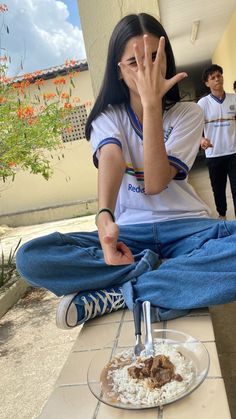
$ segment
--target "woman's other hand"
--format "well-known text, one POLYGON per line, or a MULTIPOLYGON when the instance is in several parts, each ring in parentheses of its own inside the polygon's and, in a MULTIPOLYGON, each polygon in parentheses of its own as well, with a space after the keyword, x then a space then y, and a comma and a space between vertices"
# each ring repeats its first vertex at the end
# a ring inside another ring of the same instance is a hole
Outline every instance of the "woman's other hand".
POLYGON ((104 254, 105 262, 109 265, 122 265, 133 264, 134 260, 132 253, 128 247, 122 242, 118 242, 119 230, 118 225, 111 220, 108 220, 109 214, 101 213, 97 224, 100 241, 104 254))

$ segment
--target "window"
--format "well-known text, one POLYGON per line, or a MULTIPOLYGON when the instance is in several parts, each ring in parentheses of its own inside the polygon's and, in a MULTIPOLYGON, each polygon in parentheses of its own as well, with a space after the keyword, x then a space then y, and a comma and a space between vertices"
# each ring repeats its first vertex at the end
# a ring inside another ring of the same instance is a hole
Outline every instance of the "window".
POLYGON ((65 142, 70 142, 78 140, 81 140, 85 138, 85 126, 87 118, 87 111, 85 105, 81 105, 72 110, 70 114, 67 118, 69 125, 66 129, 63 130, 62 135, 62 141, 65 142))

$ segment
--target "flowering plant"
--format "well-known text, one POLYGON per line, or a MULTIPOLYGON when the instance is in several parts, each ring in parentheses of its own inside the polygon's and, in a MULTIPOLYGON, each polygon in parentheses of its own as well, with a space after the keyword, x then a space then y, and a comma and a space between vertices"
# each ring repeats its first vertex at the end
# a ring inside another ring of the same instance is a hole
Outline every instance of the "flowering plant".
MULTIPOLYGON (((18 169, 28 170, 34 174, 41 174, 44 178, 48 180, 53 171, 51 167, 51 157, 49 151, 56 150, 63 156, 61 138, 61 133, 63 129, 70 129, 66 120, 66 116, 70 112, 72 107, 71 100, 71 87, 75 87, 71 76, 69 83, 70 83, 69 93, 62 92, 66 82, 66 78, 56 78, 54 82, 55 86, 55 92, 50 92, 42 94, 41 88, 45 82, 41 75, 42 72, 38 71, 24 76, 17 79, 7 77, 10 61, 6 48, 1 47, 0 43, 0 154, 0 180, 4 181, 9 178, 14 179, 18 169), (36 87, 38 94, 32 93, 30 88, 33 82, 36 87)), ((0 42, 1 40, 2 30, 9 34, 9 29, 5 22, 4 17, 8 10, 7 5, 0 3, 0 17, 2 17, 2 24, 0 24, 0 42)))

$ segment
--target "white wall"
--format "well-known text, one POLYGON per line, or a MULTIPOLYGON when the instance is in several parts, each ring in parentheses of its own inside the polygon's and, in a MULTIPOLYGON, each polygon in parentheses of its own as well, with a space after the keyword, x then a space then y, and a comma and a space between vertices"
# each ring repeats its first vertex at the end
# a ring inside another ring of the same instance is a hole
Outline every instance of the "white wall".
POLYGON ((212 60, 213 63, 222 66, 223 70, 225 91, 233 94, 233 83, 236 79, 236 49, 235 45, 236 37, 236 10, 230 20, 221 39, 218 44, 213 55, 212 60))

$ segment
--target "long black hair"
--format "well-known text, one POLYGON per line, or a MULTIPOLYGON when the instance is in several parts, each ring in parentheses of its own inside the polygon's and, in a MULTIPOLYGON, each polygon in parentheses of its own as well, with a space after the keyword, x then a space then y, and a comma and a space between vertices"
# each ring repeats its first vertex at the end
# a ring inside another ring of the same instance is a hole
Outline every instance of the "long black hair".
MULTIPOLYGON (((129 103, 130 99, 129 90, 123 80, 119 79, 119 69, 118 65, 124 52, 127 43, 131 38, 148 33, 158 38, 165 36, 165 49, 167 64, 166 78, 168 79, 172 77, 176 74, 175 62, 173 53, 168 36, 160 23, 151 15, 144 13, 138 14, 130 14, 121 19, 115 27, 111 36, 108 48, 107 61, 103 81, 98 95, 94 105, 88 117, 85 129, 85 134, 88 141, 90 137, 91 125, 94 119, 110 104, 114 105, 124 103, 129 103)), ((166 94, 164 100, 164 109, 168 108, 180 100, 180 96, 178 86, 174 85, 166 94)))

